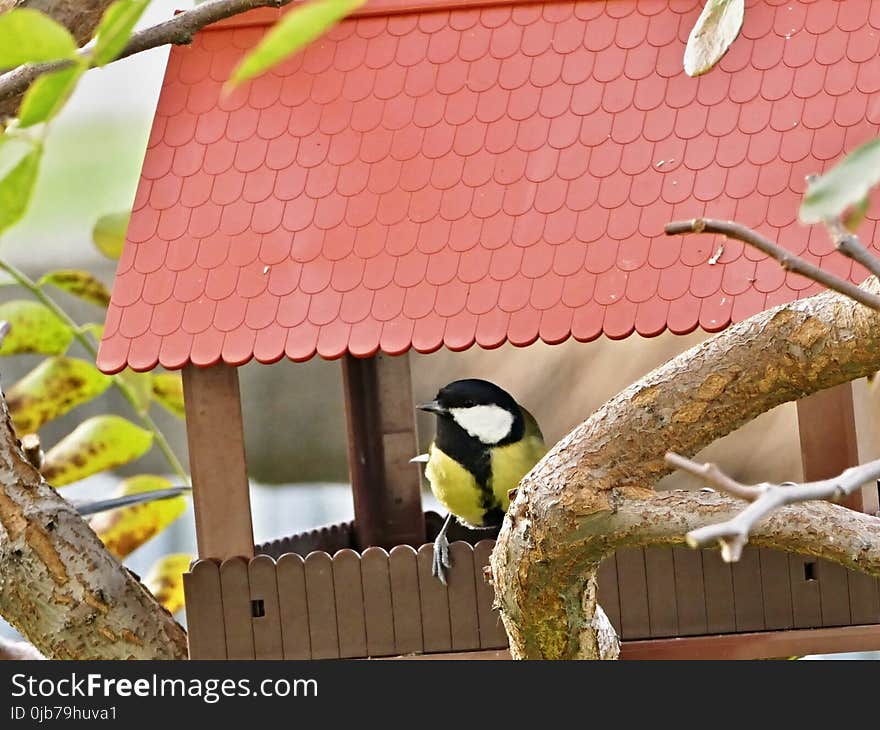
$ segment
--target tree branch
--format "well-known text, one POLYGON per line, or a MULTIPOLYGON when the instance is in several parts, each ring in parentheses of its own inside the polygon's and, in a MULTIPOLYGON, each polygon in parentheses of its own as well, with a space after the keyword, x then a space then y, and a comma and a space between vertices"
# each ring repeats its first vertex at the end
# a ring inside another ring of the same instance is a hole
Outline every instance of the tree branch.
POLYGON ((856 235, 848 231, 839 219, 824 223, 838 251, 843 255, 855 261, 863 266, 874 276, 880 276, 880 260, 867 249, 856 235))
POLYGON ((0 397, 0 564, 3 568, 0 583, 0 614, 46 657, 77 659, 181 659, 187 656, 186 633, 138 580, 110 554, 79 513, 42 479, 38 471, 27 461, 14 434, 4 398, 0 397))
MULTIPOLYGON (((795 255, 751 229, 738 223, 705 218, 696 218, 689 221, 677 221, 668 223, 665 227, 665 234, 670 235, 683 235, 697 233, 720 234, 732 239, 738 240, 756 248, 778 261, 783 269, 797 273, 823 285, 827 288, 845 295, 866 306, 880 311, 880 296, 859 287, 849 281, 836 276, 795 255)), ((840 251, 862 263, 863 257, 852 243, 848 242, 840 251)), ((871 257, 869 253, 861 247, 866 256, 871 257)))
MULTIPOLYGON (((182 45, 190 43, 195 33, 210 24, 261 7, 283 7, 294 0, 210 0, 156 25, 139 31, 133 34, 116 61, 147 50, 169 44, 182 45)), ((7 100, 19 97, 41 75, 70 66, 71 61, 56 61, 44 63, 24 65, 0 75, 0 106, 7 100)), ((88 58, 89 50, 82 50, 79 55, 88 58)))
POLYGON ((668 453, 665 460, 670 466, 687 472, 722 491, 751 504, 734 517, 724 522, 703 527, 689 532, 685 541, 694 548, 718 541, 725 562, 737 562, 758 522, 783 506, 815 500, 837 501, 854 492, 867 482, 880 478, 880 460, 849 468, 834 478, 799 484, 788 482, 781 484, 762 483, 755 485, 743 485, 725 474, 717 465, 710 463, 701 464, 674 453, 668 453))
MULTIPOLYGON (((516 658, 595 658, 594 604, 588 597, 600 560, 621 547, 651 544, 680 544, 689 531, 736 517, 744 503, 720 493, 691 492, 657 493, 651 487, 671 470, 664 457, 669 450, 691 457, 709 444, 779 404, 880 370, 880 313, 832 291, 764 311, 735 324, 665 364, 615 396, 559 442, 519 484, 491 557, 496 597, 516 658)), ((755 544, 818 555, 857 569, 880 573, 880 520, 819 501, 781 508, 756 524, 750 538, 755 544)), ((876 298, 878 284, 872 277, 862 286, 876 298)))

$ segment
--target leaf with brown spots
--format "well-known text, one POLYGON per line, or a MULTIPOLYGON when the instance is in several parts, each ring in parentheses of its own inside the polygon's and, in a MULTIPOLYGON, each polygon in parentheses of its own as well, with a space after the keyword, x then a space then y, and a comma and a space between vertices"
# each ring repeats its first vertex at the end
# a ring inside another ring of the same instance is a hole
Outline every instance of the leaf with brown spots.
POLYGON ((79 298, 102 307, 107 307, 110 301, 110 292, 104 283, 87 271, 77 270, 58 270, 46 274, 38 282, 39 286, 51 285, 79 298))
POLYGON ((10 326, 10 330, 0 345, 0 355, 8 355, 29 353, 49 355, 61 355, 67 350, 74 336, 74 331, 43 304, 28 300, 14 300, 0 304, 0 321, 6 320, 10 326))
POLYGON ((184 553, 168 554, 161 558, 152 566, 144 580, 146 586, 156 598, 172 615, 184 608, 183 574, 187 572, 194 557, 184 553))
POLYGON ((181 418, 185 418, 184 399, 182 381, 181 377, 179 373, 163 373, 154 376, 152 383, 152 394, 157 402, 173 414, 181 418))
POLYGON ((16 431, 21 436, 35 432, 44 424, 67 413, 74 408, 102 394, 110 385, 110 379, 85 360, 60 356, 48 358, 12 386, 6 395, 8 405, 16 431))
POLYGON ((80 480, 97 473, 120 466, 135 460, 147 452, 152 444, 153 434, 121 417, 112 415, 102 415, 86 420, 47 453, 42 472, 47 481, 57 487, 63 486, 80 480))
MULTIPOLYGON (((164 529, 182 515, 186 508, 186 501, 183 496, 173 498, 138 504, 102 513, 92 518, 90 525, 111 553, 121 560, 164 529)), ((171 488, 171 484, 165 477, 150 475, 139 475, 125 480, 120 484, 113 496, 118 497, 171 488)))

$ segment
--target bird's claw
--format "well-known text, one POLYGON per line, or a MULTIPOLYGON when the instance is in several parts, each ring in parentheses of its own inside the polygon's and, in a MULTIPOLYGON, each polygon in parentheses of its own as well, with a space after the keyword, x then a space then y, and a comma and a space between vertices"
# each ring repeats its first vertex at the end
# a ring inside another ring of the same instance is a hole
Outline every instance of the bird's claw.
POLYGON ((452 565, 450 557, 449 546, 449 542, 445 535, 441 533, 434 541, 434 546, 432 564, 432 575, 438 578, 443 585, 447 585, 446 570, 451 569, 452 565))

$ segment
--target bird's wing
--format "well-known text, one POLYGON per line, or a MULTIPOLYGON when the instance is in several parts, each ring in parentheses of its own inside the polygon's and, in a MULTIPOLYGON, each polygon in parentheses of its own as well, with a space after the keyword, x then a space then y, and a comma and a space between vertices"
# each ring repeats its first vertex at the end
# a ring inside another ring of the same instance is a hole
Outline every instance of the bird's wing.
POLYGON ((543 442, 544 438, 540 428, 536 420, 526 408, 520 406, 525 422, 525 436, 534 436, 543 442))

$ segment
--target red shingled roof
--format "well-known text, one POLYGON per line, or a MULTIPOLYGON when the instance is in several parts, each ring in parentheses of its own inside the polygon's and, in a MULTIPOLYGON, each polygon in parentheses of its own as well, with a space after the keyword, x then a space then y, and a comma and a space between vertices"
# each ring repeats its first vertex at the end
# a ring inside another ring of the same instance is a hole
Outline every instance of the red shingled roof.
MULTIPOLYGON (((696 0, 620 0, 451 7, 448 0, 420 0, 434 10, 348 19, 305 51, 226 99, 220 87, 243 52, 259 40, 270 12, 198 33, 192 46, 172 49, 97 362, 103 371, 227 363, 340 356, 470 347, 593 338, 689 331, 698 326, 714 332, 765 307, 814 291, 816 286, 735 243, 700 236, 672 240, 661 233, 664 222, 706 214, 752 225, 808 259, 858 281, 865 274, 837 255, 823 230, 801 228, 795 220, 805 178, 877 133, 880 120, 880 4, 866 0, 750 1, 741 36, 716 70, 696 80, 681 72, 684 41, 700 9, 696 0)), ((862 233, 872 241, 876 220, 868 220, 862 233)))

